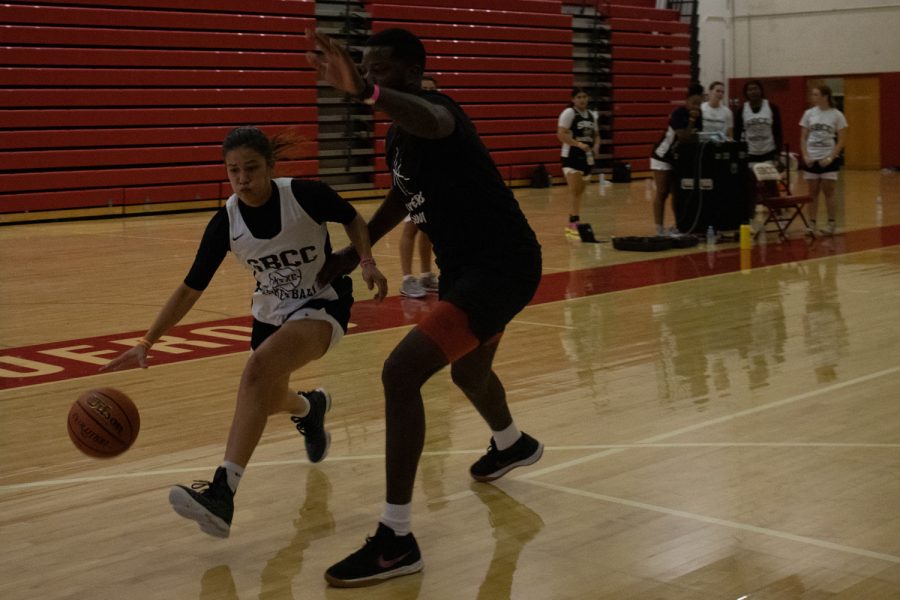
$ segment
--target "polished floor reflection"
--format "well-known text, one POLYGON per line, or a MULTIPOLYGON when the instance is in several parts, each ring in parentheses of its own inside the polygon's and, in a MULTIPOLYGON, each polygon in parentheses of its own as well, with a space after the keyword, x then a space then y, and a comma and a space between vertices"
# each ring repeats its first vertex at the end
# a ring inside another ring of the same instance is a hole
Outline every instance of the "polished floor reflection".
MULTIPOLYGON (((713 599, 895 599, 900 597, 900 275, 900 174, 848 172, 839 183, 840 235, 807 241, 801 234, 742 251, 733 243, 651 254, 614 251, 609 243, 583 244, 564 238, 565 189, 517 191, 544 248, 544 281, 538 295, 507 330, 496 361, 518 424, 546 444, 544 459, 491 485, 472 483, 467 468, 488 444, 489 431, 445 372, 424 387, 429 428, 415 492, 414 529, 426 561, 424 572, 360 591, 327 588, 322 571, 372 535, 382 502, 384 426, 379 370, 389 350, 434 303, 395 296, 375 307, 358 278, 353 330, 329 356, 295 375, 294 386, 327 386, 336 402, 328 420, 334 443, 327 459, 316 467, 305 463, 301 440, 288 419, 272 419, 240 487, 231 538, 211 539, 169 511, 167 487, 209 477, 220 460, 245 353, 220 342, 143 371, 93 375, 114 337, 145 328, 187 269, 209 213, 7 227, 0 229, 0 463, 0 598, 17 600, 55 598, 250 600, 313 599, 713 599), (69 444, 64 423, 68 406, 82 390, 103 385, 122 388, 140 404, 143 428, 135 446, 121 457, 102 462, 82 456, 69 444)), ((650 182, 593 186, 583 214, 601 239, 649 232, 650 182)), ((185 324, 240 340, 251 282, 237 265, 228 260, 185 324)), ((400 272, 395 233, 376 248, 378 261, 396 289, 400 272)))

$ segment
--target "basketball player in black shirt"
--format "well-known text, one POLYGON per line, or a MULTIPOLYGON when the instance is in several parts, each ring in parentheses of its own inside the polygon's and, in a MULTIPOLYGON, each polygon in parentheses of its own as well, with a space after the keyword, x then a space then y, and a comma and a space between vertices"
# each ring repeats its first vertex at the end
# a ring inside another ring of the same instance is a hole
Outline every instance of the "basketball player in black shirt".
MULTIPOLYGON (((358 551, 328 569, 325 578, 332 585, 346 587, 364 586, 421 570, 423 562, 411 529, 411 501, 417 466, 424 445, 425 423, 421 386, 433 375, 450 363, 452 379, 468 397, 492 430, 489 451, 469 468, 476 481, 493 481, 516 467, 532 464, 542 456, 543 444, 517 429, 508 407, 503 386, 491 367, 505 325, 529 303, 541 277, 541 252, 536 237, 466 114, 452 99, 438 92, 420 92, 420 80, 425 67, 425 50, 419 38, 404 29, 388 29, 368 39, 362 65, 363 78, 344 47, 319 32, 306 32, 318 51, 306 55, 325 82, 392 117, 393 123, 387 134, 386 157, 393 178, 390 192, 369 223, 369 236, 374 244, 408 215, 431 238, 440 274, 438 305, 391 351, 382 372, 386 404, 386 505, 375 535, 358 551)), ((337 254, 344 270, 356 266, 352 250, 337 254)))

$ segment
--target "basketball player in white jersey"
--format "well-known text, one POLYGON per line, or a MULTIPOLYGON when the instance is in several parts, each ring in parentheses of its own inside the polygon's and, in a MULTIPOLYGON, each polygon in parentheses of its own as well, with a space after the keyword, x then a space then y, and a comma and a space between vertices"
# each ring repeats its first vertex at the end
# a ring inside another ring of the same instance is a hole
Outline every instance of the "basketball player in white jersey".
POLYGON ((315 278, 332 251, 326 222, 340 222, 361 258, 362 276, 370 290, 377 286, 376 301, 386 294, 386 281, 372 260, 367 224, 354 208, 326 185, 317 181, 274 177, 275 160, 291 145, 288 137, 269 138, 255 127, 238 127, 228 134, 223 144, 223 154, 233 194, 209 222, 188 275, 171 296, 139 343, 107 364, 101 371, 148 365, 152 346, 184 317, 201 296, 229 250, 255 278, 256 288, 252 297, 253 322, 250 345, 253 351, 246 363, 238 389, 236 406, 222 464, 202 491, 181 485, 171 488, 169 500, 177 514, 196 521, 204 532, 217 537, 228 537, 233 515, 233 499, 239 482, 271 414, 289 413, 304 439, 309 462, 321 461, 327 452, 331 436, 324 430, 324 417, 331 404, 330 396, 323 390, 294 393, 288 389, 290 374, 323 355, 346 333, 353 296, 351 280, 344 276, 320 287, 315 278))
POLYGON ((590 181, 592 168, 599 151, 601 141, 598 123, 597 113, 588 109, 589 95, 582 87, 574 87, 571 96, 571 105, 562 111, 558 120, 557 137, 562 144, 561 151, 562 170, 567 182, 570 199, 570 213, 565 232, 569 238, 580 239, 578 228, 580 218, 579 214, 586 183, 590 181))

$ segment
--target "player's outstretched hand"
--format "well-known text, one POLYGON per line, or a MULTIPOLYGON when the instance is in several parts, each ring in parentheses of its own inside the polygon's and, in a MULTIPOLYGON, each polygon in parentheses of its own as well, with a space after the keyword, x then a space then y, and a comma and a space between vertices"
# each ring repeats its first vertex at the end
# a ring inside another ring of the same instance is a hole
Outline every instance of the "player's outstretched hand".
POLYGON ((147 349, 145 346, 138 344, 118 356, 99 369, 100 372, 114 371, 138 366, 143 369, 148 368, 147 357, 147 349))
POLYGON ((365 88, 365 83, 346 47, 328 36, 312 29, 306 29, 306 36, 315 50, 306 54, 307 61, 318 71, 320 78, 336 89, 351 95, 358 96, 365 88))
POLYGON ((351 245, 339 250, 328 256, 322 268, 315 279, 319 287, 323 287, 338 277, 349 273, 359 265, 359 257, 355 249, 351 245))

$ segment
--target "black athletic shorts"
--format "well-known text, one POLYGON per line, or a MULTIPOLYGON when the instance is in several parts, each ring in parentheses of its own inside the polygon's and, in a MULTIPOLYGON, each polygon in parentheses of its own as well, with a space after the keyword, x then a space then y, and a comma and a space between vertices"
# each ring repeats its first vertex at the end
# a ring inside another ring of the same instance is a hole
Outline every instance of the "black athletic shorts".
POLYGON ((506 326, 532 299, 540 282, 542 265, 540 248, 528 248, 517 255, 515 267, 479 266, 464 267, 454 272, 441 271, 439 282, 439 300, 447 301, 461 309, 468 316, 471 332, 483 343, 504 330, 506 326))
MULTIPOLYGON (((338 294, 338 300, 326 300, 314 299, 305 304, 300 308, 322 309, 336 321, 346 333, 349 322, 351 307, 353 303, 352 288, 352 280, 347 276, 342 276, 332 281, 332 286, 338 294)), ((252 324, 251 343, 251 349, 255 350, 260 345, 270 336, 279 330, 281 326, 267 323, 254 319, 252 324)))
POLYGON ((587 158, 585 153, 579 149, 571 148, 569 157, 561 157, 561 163, 564 168, 569 168, 577 170, 586 175, 590 175, 592 168, 588 163, 587 158))
POLYGON ((814 161, 813 165, 802 164, 802 170, 810 173, 819 174, 838 171, 840 170, 842 163, 842 157, 838 156, 835 160, 831 161, 830 163, 823 167, 818 161, 814 161))
POLYGON ((773 150, 767 153, 759 155, 748 154, 747 159, 749 163, 757 163, 771 161, 775 161, 779 160, 780 156, 778 151, 773 150))

